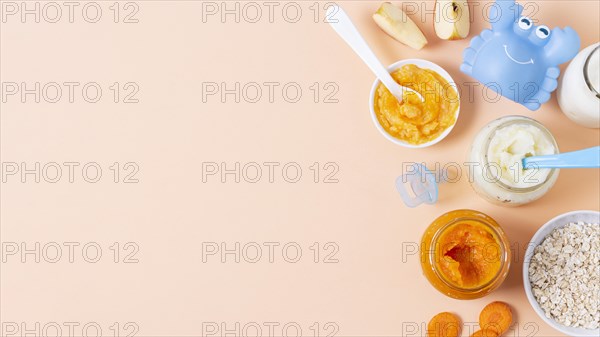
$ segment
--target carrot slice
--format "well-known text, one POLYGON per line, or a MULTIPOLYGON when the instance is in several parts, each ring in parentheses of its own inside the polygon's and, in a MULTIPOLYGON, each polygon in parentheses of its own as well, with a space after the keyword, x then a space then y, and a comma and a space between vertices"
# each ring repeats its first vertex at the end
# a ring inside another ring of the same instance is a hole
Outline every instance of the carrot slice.
POLYGON ((484 308, 481 312, 479 318, 479 324, 482 330, 491 330, 499 336, 503 334, 508 330, 512 323, 512 312, 510 308, 506 303, 502 302, 493 302, 484 307, 484 308))
POLYGON ((460 335, 461 327, 461 322, 459 318, 455 315, 451 313, 447 312, 443 312, 434 316, 430 321, 428 325, 428 333, 429 337, 457 337, 460 335))
POLYGON ((494 330, 488 329, 481 329, 483 330, 479 330, 473 333, 470 337, 498 337, 498 335, 494 330))

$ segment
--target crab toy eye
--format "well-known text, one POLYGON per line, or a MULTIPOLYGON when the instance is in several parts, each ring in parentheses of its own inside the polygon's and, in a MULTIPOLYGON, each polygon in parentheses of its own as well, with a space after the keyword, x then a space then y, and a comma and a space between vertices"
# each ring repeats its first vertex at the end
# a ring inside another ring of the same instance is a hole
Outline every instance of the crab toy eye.
POLYGON ((530 29, 532 26, 532 20, 529 18, 524 16, 519 19, 518 24, 521 29, 526 30, 530 29))
POLYGON ((544 25, 537 27, 535 34, 536 32, 536 36, 541 39, 546 39, 550 35, 550 31, 548 27, 544 25))

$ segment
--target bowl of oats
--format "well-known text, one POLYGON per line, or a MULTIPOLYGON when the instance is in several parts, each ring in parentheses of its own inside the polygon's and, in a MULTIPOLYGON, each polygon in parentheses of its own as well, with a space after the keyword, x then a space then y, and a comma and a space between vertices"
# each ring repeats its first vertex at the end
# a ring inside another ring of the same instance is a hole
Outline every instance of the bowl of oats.
POLYGON ((600 212, 583 210, 562 214, 545 223, 535 234, 528 245, 525 255, 523 269, 524 286, 527 297, 534 310, 545 322, 560 332, 572 336, 600 336, 600 212))

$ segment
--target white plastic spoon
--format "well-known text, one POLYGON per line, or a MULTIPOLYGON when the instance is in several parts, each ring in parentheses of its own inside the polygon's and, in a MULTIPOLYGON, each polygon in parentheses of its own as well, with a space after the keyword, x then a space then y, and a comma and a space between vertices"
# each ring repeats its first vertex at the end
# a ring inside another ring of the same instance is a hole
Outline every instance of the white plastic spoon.
POLYGON ((354 51, 369 67, 376 76, 392 94, 396 97, 399 102, 403 101, 403 91, 412 92, 419 96, 422 101, 424 101, 423 97, 417 92, 409 88, 399 85, 392 77, 386 69, 377 58, 366 42, 360 34, 345 11, 339 5, 331 5, 327 11, 327 17, 331 26, 354 51))

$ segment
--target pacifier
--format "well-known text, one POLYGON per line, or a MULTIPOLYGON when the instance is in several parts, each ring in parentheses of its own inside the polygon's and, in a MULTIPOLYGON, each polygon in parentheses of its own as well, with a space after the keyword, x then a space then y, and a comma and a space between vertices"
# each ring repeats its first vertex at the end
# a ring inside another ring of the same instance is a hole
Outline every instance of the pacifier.
POLYGON ((438 199, 438 185, 435 174, 428 170, 426 166, 422 164, 414 163, 409 166, 409 172, 398 177, 395 182, 396 188, 406 206, 413 208, 423 203, 430 204, 435 204, 438 199))

